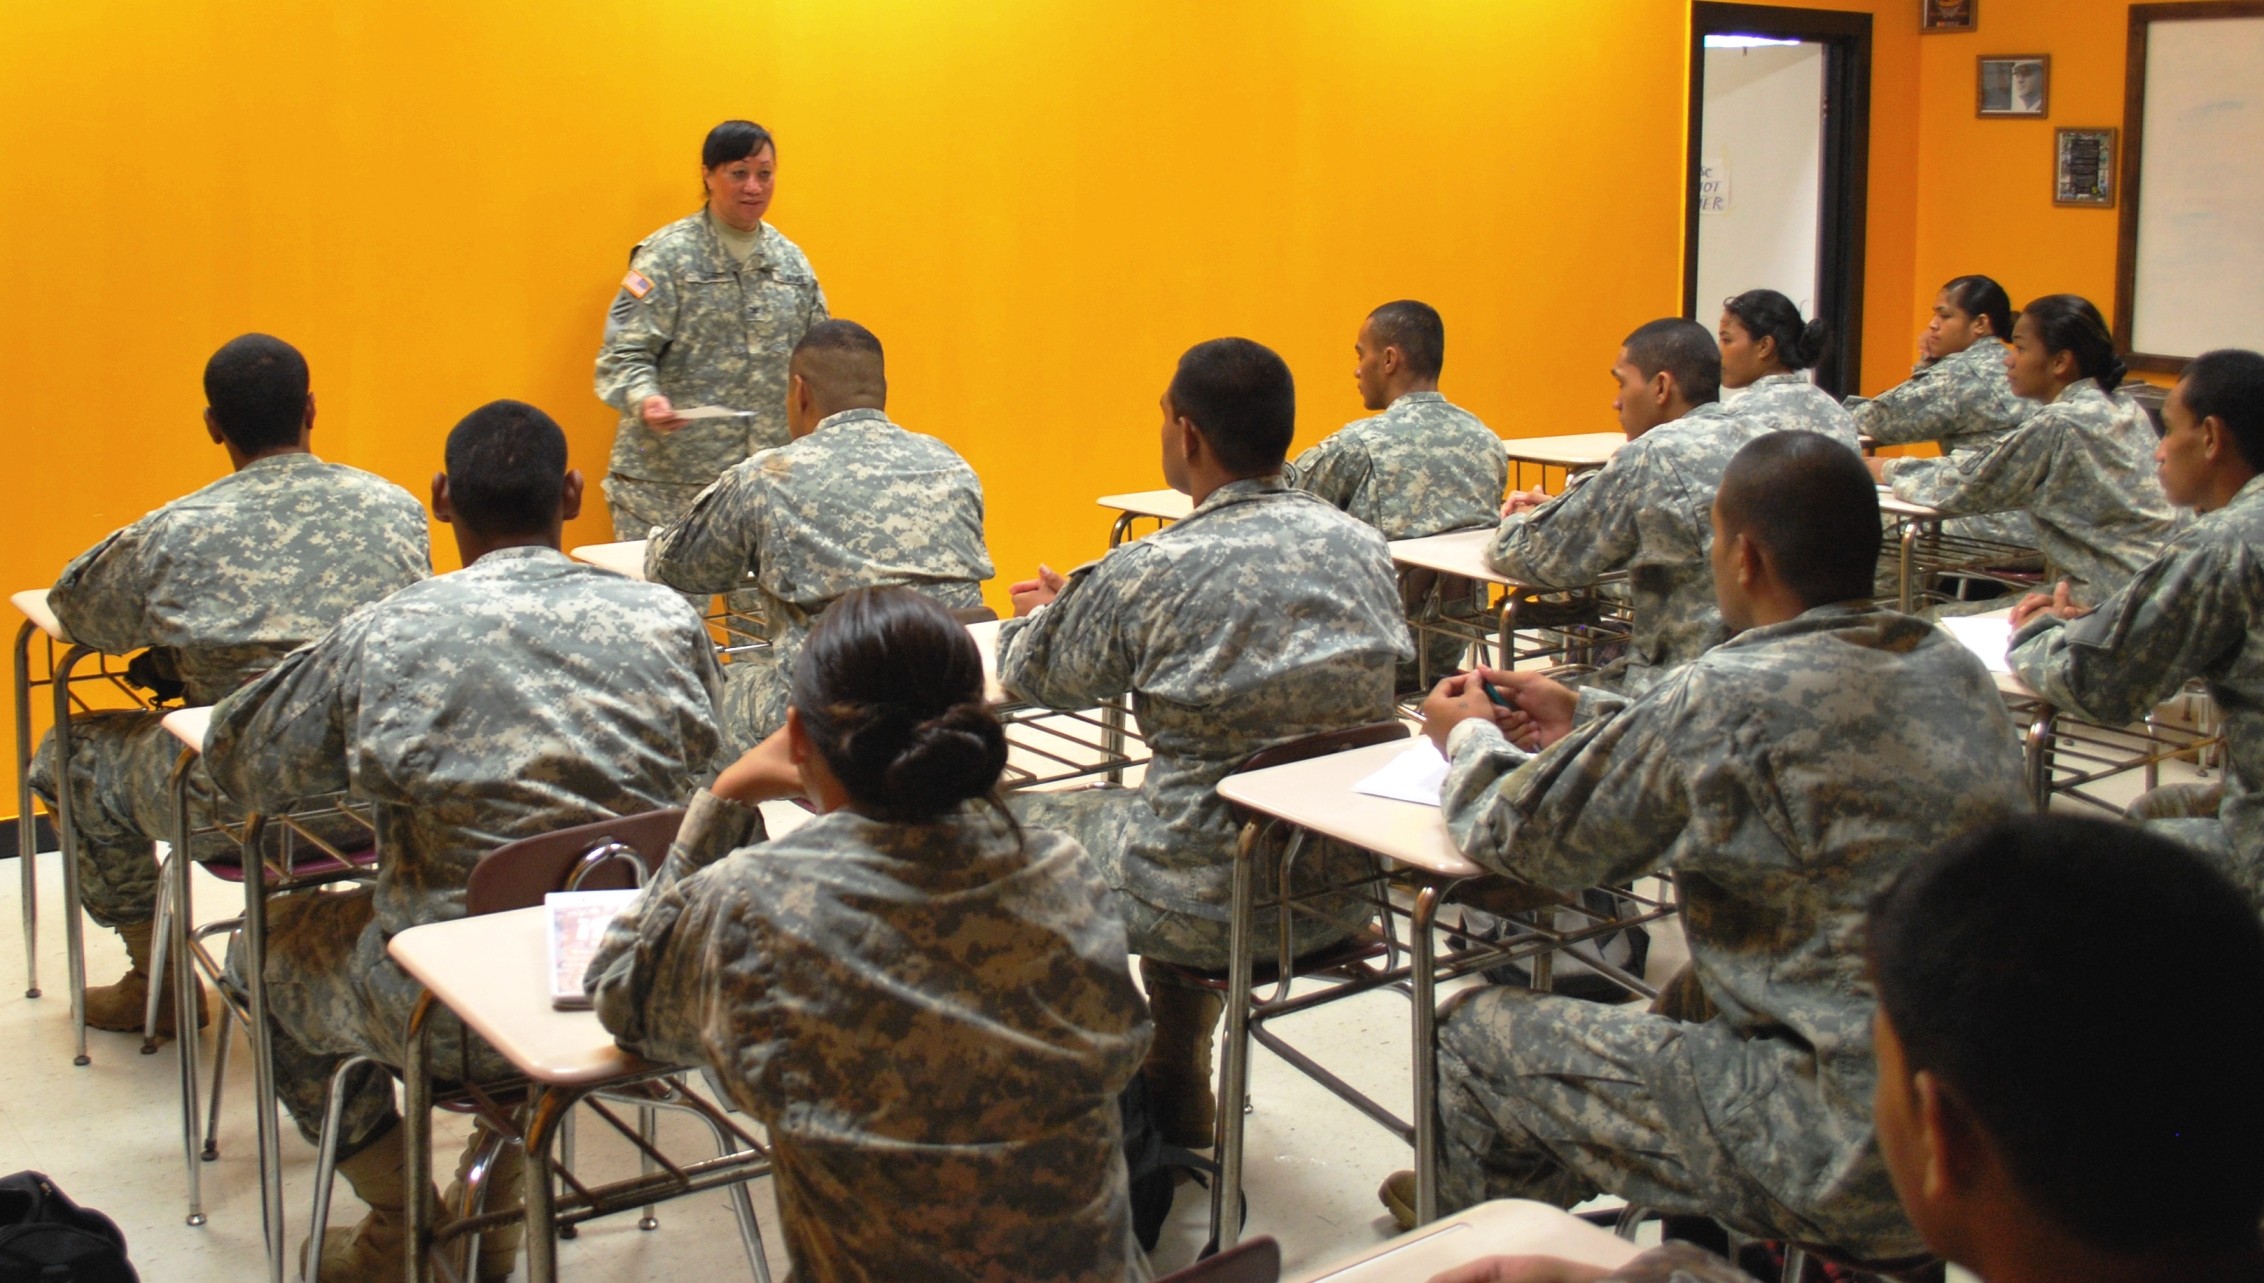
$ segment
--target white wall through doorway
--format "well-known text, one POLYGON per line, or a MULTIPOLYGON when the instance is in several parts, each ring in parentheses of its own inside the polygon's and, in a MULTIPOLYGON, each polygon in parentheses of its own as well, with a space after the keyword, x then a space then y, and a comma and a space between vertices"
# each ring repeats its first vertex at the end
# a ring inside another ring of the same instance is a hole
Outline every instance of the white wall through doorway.
POLYGON ((1826 48, 1813 42, 1717 48, 1710 36, 1704 55, 1698 268, 1694 319, 1710 328, 1717 324, 1722 299, 1755 287, 1776 289, 1795 301, 1804 316, 1814 316, 1817 292, 1826 48))

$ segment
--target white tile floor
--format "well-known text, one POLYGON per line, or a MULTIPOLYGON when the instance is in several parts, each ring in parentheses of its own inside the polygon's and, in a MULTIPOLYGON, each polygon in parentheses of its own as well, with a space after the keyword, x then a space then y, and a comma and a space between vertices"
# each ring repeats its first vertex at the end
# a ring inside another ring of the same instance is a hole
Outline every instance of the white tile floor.
MULTIPOLYGON (((247 1056, 231 1056, 217 1161, 201 1165, 208 1225, 187 1227, 175 1050, 169 1042, 151 1057, 138 1054, 139 1036, 92 1033, 92 1065, 71 1065, 56 855, 38 857, 42 999, 24 998, 17 864, 0 861, 0 1045, 12 1048, 0 1073, 0 1170, 42 1169, 74 1197, 119 1221, 143 1277, 155 1283, 234 1283, 259 1276, 261 1247, 247 1056)), ((1248 1171, 1249 1233, 1277 1236, 1290 1274, 1373 1245, 1391 1231, 1373 1193, 1383 1176, 1410 1163, 1409 1151, 1393 1137, 1261 1049, 1253 1055, 1248 1171)), ((664 1206, 658 1231, 641 1233, 629 1216, 594 1224, 560 1249, 561 1273, 586 1283, 654 1277, 742 1277, 746 1268, 723 1196, 711 1193, 664 1206)), ((1338 1003, 1282 1026, 1353 1083, 1404 1110, 1408 1095, 1406 998, 1385 991, 1338 1003)), ((1204 1236, 1208 1205, 1202 1191, 1184 1186, 1154 1263, 1160 1273, 1188 1264, 1204 1236)), ((288 1131, 284 1143, 287 1221, 293 1245, 303 1236, 311 1190, 313 1148, 288 1131)), ((635 1156, 626 1145, 591 1125, 582 1130, 582 1164, 600 1175, 626 1173, 635 1156)), ((89 930, 89 977, 105 984, 123 968, 122 948, 111 933, 89 930)), ((784 1278, 784 1260, 767 1183, 754 1192, 776 1276, 784 1278)), ((199 920, 229 912, 237 890, 198 876, 199 920)), ((437 1162, 444 1179, 464 1124, 444 1118, 437 1162)), ((1680 940, 1670 935, 1653 951, 1653 975, 1663 975, 1681 960, 1680 940)), ((359 1206, 341 1185, 338 1224, 358 1218, 359 1206)), ((687 1124, 669 1122, 663 1139, 696 1140, 687 1124)), ((2136 793, 2134 778, 2101 789, 2119 798, 2136 793)), ((2191 769, 2172 763, 2165 779, 2193 778, 2191 769)), ((200 1039, 209 1065, 212 1032, 200 1039)))

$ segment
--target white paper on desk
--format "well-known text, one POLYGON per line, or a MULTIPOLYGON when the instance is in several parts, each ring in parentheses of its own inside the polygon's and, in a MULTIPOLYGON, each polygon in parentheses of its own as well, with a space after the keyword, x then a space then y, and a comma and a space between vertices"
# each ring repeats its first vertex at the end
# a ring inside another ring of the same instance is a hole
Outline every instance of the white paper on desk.
POLYGON ((583 979, 613 919, 640 894, 634 888, 550 893, 545 895, 547 955, 550 995, 553 1008, 563 1010, 588 1009, 592 1003, 583 988, 583 979))
POLYGON ((2010 675, 2012 670, 2007 657, 2012 630, 2009 615, 1943 618, 1939 623, 1980 659, 1992 673, 2010 675))
POLYGON ((1406 750, 1353 786, 1355 792, 1433 807, 1441 806, 1441 790, 1449 769, 1448 762, 1427 738, 1417 737, 1406 750))
POLYGON ((736 410, 716 405, 705 405, 674 411, 677 418, 688 420, 698 420, 752 417, 753 411, 736 410))

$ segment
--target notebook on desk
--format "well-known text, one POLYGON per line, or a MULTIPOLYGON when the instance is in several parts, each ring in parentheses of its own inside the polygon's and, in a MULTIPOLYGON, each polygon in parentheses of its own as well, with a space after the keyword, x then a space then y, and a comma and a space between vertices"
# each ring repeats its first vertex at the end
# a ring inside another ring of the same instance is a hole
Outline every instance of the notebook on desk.
POLYGON ((550 996, 554 1010, 588 1010, 592 1005, 582 982, 612 920, 638 896, 638 889, 623 889, 548 893, 545 898, 547 955, 550 996))

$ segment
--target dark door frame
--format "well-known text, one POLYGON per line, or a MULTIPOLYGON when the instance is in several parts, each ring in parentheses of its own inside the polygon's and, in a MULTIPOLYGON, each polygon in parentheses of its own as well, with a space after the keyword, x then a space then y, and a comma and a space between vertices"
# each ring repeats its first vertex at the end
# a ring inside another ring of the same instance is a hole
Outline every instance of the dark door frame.
POLYGON ((1700 224, 1697 200, 1703 131, 1705 36, 1719 34, 1744 34, 1822 43, 1826 52, 1824 120, 1819 223, 1816 312, 1831 328, 1833 344, 1815 372, 1818 385, 1841 397, 1859 389, 1864 288, 1872 38, 1872 16, 1866 14, 1699 0, 1693 7, 1685 197, 1685 240, 1683 302, 1685 314, 1712 328, 1719 302, 1696 300, 1700 224))

